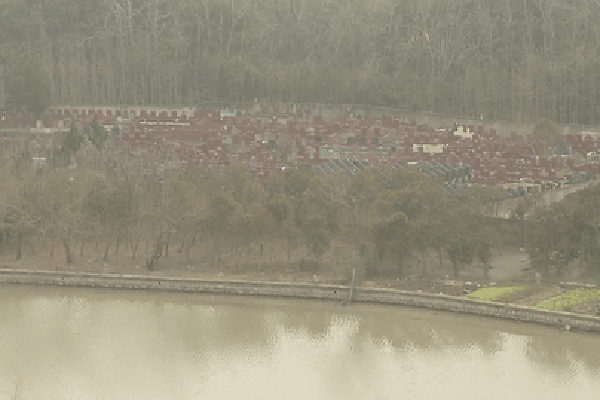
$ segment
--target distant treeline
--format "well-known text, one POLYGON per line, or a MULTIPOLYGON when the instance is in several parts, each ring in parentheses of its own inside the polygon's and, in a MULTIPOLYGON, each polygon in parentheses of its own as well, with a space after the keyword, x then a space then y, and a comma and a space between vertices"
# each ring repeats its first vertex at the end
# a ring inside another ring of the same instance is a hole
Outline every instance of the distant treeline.
POLYGON ((191 105, 209 101, 253 100, 384 105, 410 111, 426 111, 479 118, 530 122, 545 118, 561 123, 598 124, 600 61, 600 2, 593 0, 352 0, 342 1, 320 0, 103 0, 0 0, 0 107, 25 107, 38 114, 49 104, 191 105))

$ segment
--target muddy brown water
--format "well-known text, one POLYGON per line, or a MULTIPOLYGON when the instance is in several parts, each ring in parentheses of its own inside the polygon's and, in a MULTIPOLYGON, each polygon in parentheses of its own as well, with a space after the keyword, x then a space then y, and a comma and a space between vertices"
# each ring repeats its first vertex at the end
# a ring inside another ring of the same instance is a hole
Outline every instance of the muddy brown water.
POLYGON ((335 302, 190 294, 47 287, 0 286, 0 398, 37 399, 453 399, 477 398, 494 399, 598 399, 600 390, 600 335, 564 331, 554 328, 479 317, 391 306, 356 304, 345 307, 335 302))

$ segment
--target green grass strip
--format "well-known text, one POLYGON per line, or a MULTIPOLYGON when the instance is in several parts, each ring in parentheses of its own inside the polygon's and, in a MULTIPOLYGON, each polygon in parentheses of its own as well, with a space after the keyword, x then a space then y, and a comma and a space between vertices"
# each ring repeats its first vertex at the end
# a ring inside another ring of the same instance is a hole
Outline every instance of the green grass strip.
POLYGON ((468 296, 475 299, 486 300, 494 301, 507 296, 524 288, 521 286, 507 286, 505 287, 488 287, 479 289, 474 292, 470 293, 468 296))
POLYGON ((536 304, 536 307, 545 309, 562 311, 566 310, 569 306, 573 306, 577 305, 600 298, 600 290, 596 289, 574 289, 550 298, 536 304))

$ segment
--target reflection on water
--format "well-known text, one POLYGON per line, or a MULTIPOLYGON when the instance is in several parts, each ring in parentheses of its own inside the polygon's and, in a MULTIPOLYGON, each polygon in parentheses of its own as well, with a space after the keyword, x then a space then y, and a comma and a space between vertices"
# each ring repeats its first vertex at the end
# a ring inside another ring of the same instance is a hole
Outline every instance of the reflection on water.
POLYGON ((0 286, 0 398, 9 396, 19 381, 19 399, 413 399, 460 399, 481 397, 486 399, 596 399, 600 390, 600 336, 566 332, 551 328, 491 319, 386 306, 358 305, 343 307, 337 303, 182 294, 0 286))

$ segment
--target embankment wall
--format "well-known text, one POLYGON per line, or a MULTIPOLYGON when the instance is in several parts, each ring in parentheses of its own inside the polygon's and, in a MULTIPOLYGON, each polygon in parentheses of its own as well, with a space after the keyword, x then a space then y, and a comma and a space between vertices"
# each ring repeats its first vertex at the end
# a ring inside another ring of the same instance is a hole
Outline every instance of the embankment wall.
MULTIPOLYGON (((155 290, 238 295, 288 297, 326 300, 346 301, 350 293, 350 286, 314 284, 223 280, 219 281, 186 278, 128 275, 104 274, 0 269, 0 283, 9 284, 45 285, 124 289, 155 290)), ((587 331, 600 332, 600 317, 539 309, 531 307, 438 294, 421 293, 389 289, 369 288, 355 288, 353 301, 418 307, 446 311, 464 313, 537 323, 587 331)))

